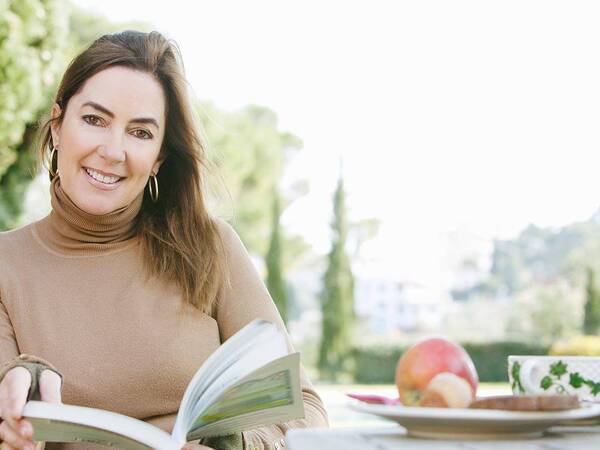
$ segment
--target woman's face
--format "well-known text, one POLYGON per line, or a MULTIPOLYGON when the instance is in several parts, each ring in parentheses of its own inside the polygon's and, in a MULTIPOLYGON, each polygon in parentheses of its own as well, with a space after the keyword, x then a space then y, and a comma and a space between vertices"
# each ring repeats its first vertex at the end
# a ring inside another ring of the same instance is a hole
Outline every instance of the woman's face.
MULTIPOLYGON (((163 89, 157 80, 147 73, 123 67, 116 66, 101 71, 88 79, 78 93, 69 100, 62 123, 51 126, 53 142, 58 149, 58 170, 62 189, 79 208, 91 214, 99 215, 109 213, 130 204, 143 190, 151 173, 157 173, 160 165, 158 158, 165 131, 165 101, 163 89)), ((54 118, 61 112, 56 104, 53 110, 54 118)))

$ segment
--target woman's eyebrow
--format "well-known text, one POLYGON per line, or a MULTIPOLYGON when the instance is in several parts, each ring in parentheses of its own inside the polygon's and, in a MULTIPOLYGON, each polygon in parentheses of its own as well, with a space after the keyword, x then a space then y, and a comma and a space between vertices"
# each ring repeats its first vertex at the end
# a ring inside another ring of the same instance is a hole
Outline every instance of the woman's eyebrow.
MULTIPOLYGON (((83 104, 82 107, 89 106, 107 115, 111 118, 115 118, 115 114, 109 110, 105 107, 97 103, 92 101, 88 101, 83 104)), ((141 123, 150 124, 154 125, 158 130, 159 128, 158 122, 154 118, 148 117, 143 117, 139 118, 136 118, 129 121, 135 123, 141 123)))

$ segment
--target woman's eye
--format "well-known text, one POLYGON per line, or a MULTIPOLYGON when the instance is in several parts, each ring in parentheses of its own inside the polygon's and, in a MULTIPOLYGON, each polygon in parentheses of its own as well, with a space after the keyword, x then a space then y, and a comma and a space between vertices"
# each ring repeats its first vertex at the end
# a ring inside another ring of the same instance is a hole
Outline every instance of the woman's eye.
POLYGON ((84 117, 83 115, 83 120, 87 123, 94 126, 101 126, 102 124, 102 120, 100 117, 93 115, 85 115, 84 117))
POLYGON ((134 136, 140 139, 152 139, 152 134, 146 130, 142 129, 138 129, 133 131, 134 136))

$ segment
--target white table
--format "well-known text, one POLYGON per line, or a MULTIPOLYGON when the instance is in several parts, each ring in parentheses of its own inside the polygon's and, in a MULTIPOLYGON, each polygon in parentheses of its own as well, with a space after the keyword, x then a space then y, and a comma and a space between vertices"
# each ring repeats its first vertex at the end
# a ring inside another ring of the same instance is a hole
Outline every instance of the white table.
POLYGON ((499 450, 600 450, 600 425, 594 426, 562 427, 555 427, 539 438, 511 440, 467 440, 458 441, 421 439, 408 436, 402 427, 316 429, 297 429, 289 430, 286 436, 286 450, 390 450, 394 449, 411 450, 415 449, 440 450, 472 450, 476 449, 499 450))

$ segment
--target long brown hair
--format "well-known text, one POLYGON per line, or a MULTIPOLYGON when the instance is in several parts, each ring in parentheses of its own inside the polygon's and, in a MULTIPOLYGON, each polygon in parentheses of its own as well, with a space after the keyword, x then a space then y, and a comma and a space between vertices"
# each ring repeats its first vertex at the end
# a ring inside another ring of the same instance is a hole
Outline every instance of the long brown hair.
MULTIPOLYGON (((226 275, 226 264, 222 241, 215 220, 208 213, 203 192, 204 181, 200 169, 209 167, 199 129, 195 123, 184 74, 180 53, 175 45, 158 32, 123 31, 118 33, 104 35, 95 41, 72 61, 61 80, 55 100, 61 110, 60 115, 46 123, 42 129, 40 143, 40 160, 42 164, 53 145, 50 124, 55 119, 59 125, 64 117, 70 98, 82 88, 85 81, 97 73, 112 66, 123 66, 148 73, 154 76, 163 88, 166 100, 166 129, 159 157, 164 160, 157 175, 160 195, 156 203, 152 202, 146 189, 137 224, 148 274, 176 282, 181 289, 185 300, 204 312, 209 313, 216 299, 221 284, 228 281, 226 275)), ((54 167, 55 161, 49 161, 50 166, 54 167)))

